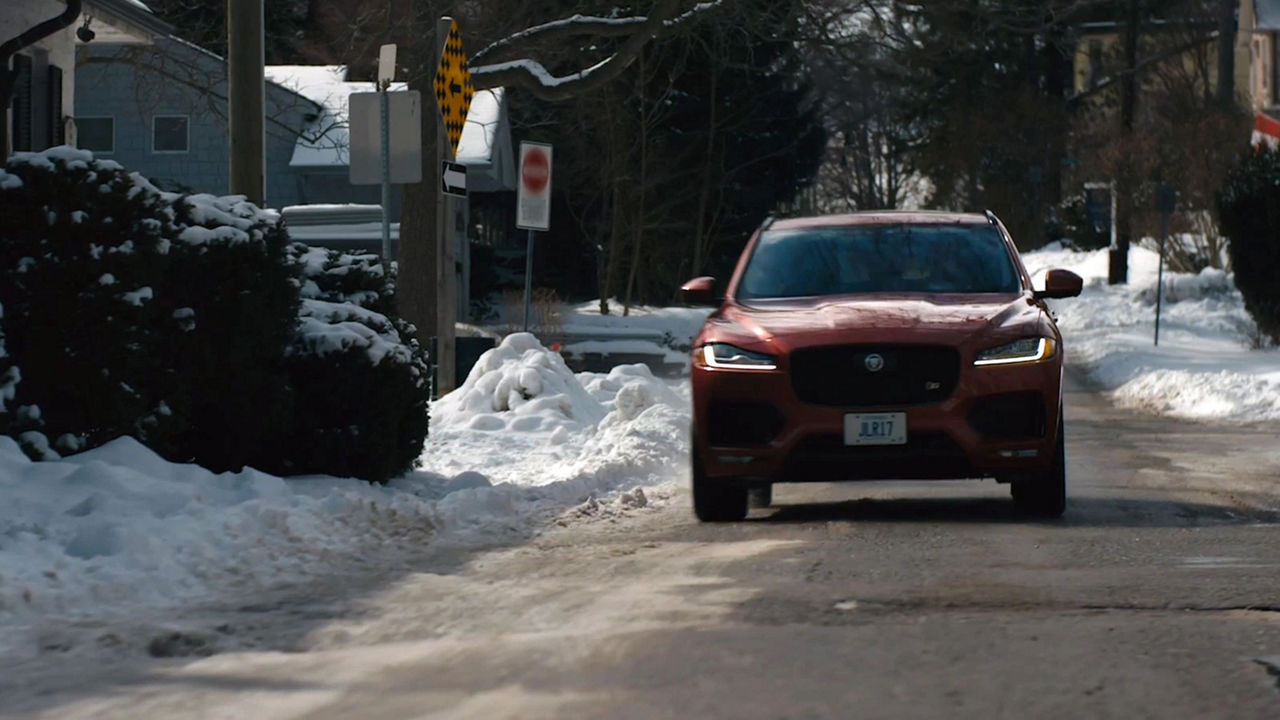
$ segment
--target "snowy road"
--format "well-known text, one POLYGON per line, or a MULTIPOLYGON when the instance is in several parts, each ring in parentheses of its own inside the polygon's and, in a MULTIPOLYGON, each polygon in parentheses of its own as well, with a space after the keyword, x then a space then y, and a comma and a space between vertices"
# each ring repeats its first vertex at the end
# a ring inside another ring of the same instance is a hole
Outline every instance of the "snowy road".
POLYGON ((712 718, 978 717, 1273 718, 1280 716, 1280 477, 1280 439, 1274 426, 1208 425, 1135 414, 1111 408, 1102 397, 1073 385, 1068 400, 1069 468, 1073 498, 1063 521, 1035 525, 1015 519, 1004 487, 971 483, 781 486, 775 510, 754 511, 750 522, 727 526, 698 526, 691 518, 683 492, 634 509, 571 512, 548 532, 488 549, 442 546, 375 582, 308 589, 305 599, 248 606, 207 621, 231 640, 212 658, 155 660, 140 652, 60 658, 54 653, 0 674, 0 718, 712 718))

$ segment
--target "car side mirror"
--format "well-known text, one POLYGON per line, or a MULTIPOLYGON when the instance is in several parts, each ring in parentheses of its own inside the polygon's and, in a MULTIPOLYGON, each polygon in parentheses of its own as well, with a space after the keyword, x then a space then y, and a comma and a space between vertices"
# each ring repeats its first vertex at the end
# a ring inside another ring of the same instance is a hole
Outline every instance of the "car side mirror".
POLYGON ((714 291, 715 278, 707 276, 691 279, 680 287, 680 295, 684 304, 691 306, 713 306, 718 304, 714 291))
POLYGON ((1083 279, 1075 273, 1067 270, 1053 269, 1046 273, 1044 283, 1044 289, 1034 292, 1036 299, 1055 298, 1068 298, 1080 295, 1083 288, 1083 279))

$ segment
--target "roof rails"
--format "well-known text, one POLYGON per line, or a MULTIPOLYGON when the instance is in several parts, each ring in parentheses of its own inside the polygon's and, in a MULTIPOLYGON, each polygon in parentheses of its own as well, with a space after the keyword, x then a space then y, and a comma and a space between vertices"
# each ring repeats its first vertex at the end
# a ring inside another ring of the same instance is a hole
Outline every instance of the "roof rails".
POLYGON ((760 230, 766 230, 770 228, 777 218, 776 213, 772 212, 764 219, 760 227, 760 230))

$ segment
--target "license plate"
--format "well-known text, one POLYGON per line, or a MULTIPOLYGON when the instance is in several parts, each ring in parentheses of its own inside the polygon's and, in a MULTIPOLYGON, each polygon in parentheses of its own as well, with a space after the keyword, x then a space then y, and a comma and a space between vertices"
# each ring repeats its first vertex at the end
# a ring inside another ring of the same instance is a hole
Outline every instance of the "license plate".
POLYGON ((844 426, 844 441, 846 445, 901 445, 907 443, 907 426, 906 413, 858 413, 845 415, 844 426))

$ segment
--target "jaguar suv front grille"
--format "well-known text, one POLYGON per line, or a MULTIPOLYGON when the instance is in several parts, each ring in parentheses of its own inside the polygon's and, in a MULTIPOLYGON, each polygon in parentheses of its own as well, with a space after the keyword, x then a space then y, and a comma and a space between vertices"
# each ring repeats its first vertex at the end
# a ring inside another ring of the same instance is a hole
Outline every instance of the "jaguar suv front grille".
POLYGON ((796 395, 804 402, 829 406, 862 407, 927 404, 943 401, 954 392, 960 373, 960 353, 953 347, 929 345, 868 345, 827 346, 801 349, 792 353, 790 359, 791 382, 796 395))

